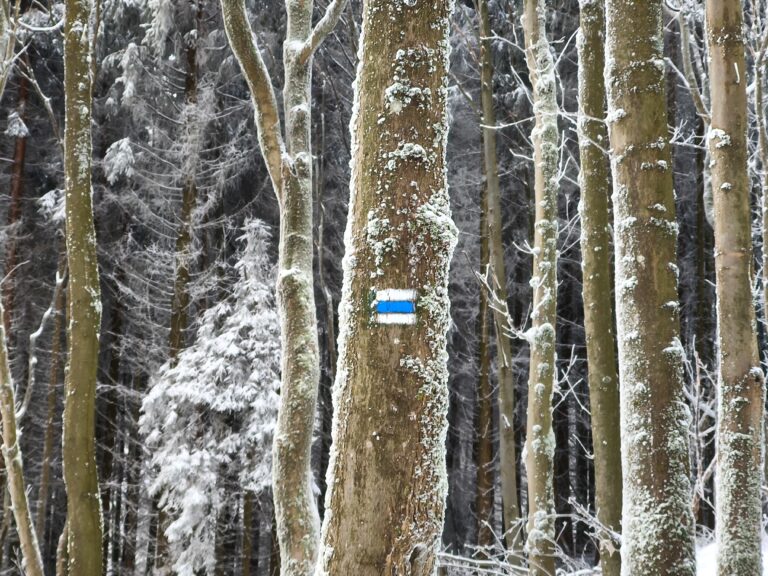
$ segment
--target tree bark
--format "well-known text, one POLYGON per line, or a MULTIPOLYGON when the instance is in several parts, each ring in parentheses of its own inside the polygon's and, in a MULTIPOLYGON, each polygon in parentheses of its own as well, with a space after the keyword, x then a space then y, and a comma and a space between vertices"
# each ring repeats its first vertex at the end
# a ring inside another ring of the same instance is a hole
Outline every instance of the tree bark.
POLYGON ((92 56, 92 14, 93 4, 91 0, 67 0, 64 30, 65 90, 65 120, 66 238, 69 273, 69 343, 63 427, 63 462, 67 501, 68 530, 67 544, 69 573, 78 576, 94 576, 102 573, 102 540, 101 511, 95 449, 95 405, 101 311, 100 289, 92 205, 91 165, 92 147, 91 137, 92 81, 90 63, 92 56))
POLYGON ((543 0, 524 0, 524 24, 527 62, 532 86, 535 123, 531 136, 534 148, 535 190, 534 258, 531 284, 533 291, 532 327, 528 335, 531 353, 529 380, 527 434, 525 450, 529 497, 528 536, 526 545, 531 573, 536 576, 555 576, 555 512, 553 482, 553 471, 555 444, 552 420, 552 397, 557 376, 556 363, 556 335, 558 200, 557 174, 559 165, 557 120, 558 114, 554 64, 546 34, 546 7, 543 0))
MULTIPOLYGON (((580 204, 583 298, 595 474, 595 505, 599 522, 613 532, 620 533, 622 488, 618 367, 615 349, 616 345, 612 296, 613 280, 611 267, 612 245, 609 200, 611 192, 609 159, 607 155, 608 135, 605 124, 604 43, 605 21, 604 0, 580 0, 580 29, 577 41, 579 64, 579 108, 578 129, 580 157, 580 178, 581 200, 580 204)), ((620 576, 621 564, 618 544, 608 533, 600 532, 600 565, 604 576, 620 576)))
POLYGON ((345 240, 344 281, 340 311, 339 363, 335 386, 333 439, 320 561, 316 574, 324 576, 429 576, 435 572, 447 489, 444 450, 448 401, 446 333, 450 321, 447 286, 449 264, 458 233, 451 220, 445 170, 445 146, 447 134, 447 64, 451 1, 443 0, 433 2, 368 0, 363 5, 363 30, 351 128, 353 145, 351 195, 345 240), (376 299, 399 298, 410 313, 387 315, 388 308, 376 299), (389 296, 384 290, 403 290, 389 296))
MULTIPOLYGON (((502 235, 501 202, 498 161, 496 145, 496 118, 493 94, 493 69, 492 35, 487 0, 478 0, 481 59, 481 96, 483 148, 487 202, 486 222, 489 245, 490 280, 499 300, 506 303, 508 298, 506 268, 502 235)), ((494 307, 493 311, 496 345, 499 394, 498 404, 499 420, 499 460, 504 530, 506 545, 510 553, 507 559, 512 564, 518 564, 522 549, 517 480, 517 456, 514 427, 515 397, 515 383, 512 368, 512 353, 510 336, 505 332, 506 318, 494 307)))
POLYGON ((761 544, 762 525, 761 496, 763 453, 763 414, 765 397, 764 382, 757 345, 756 320, 751 291, 751 265, 752 259, 750 193, 751 184, 748 169, 747 131, 748 125, 747 94, 747 74, 741 1, 736 0, 707 1, 706 16, 709 57, 711 120, 708 142, 714 202, 715 256, 719 354, 716 489, 716 534, 718 545, 718 574, 722 576, 734 574, 759 574, 762 569, 761 544))
POLYGON ((614 225, 616 248, 616 306, 620 379, 623 495, 622 576, 647 576, 654 573, 669 576, 692 576, 695 572, 692 517, 690 495, 687 416, 683 391, 683 359, 678 308, 676 252, 677 230, 666 109, 662 31, 662 3, 658 0, 640 3, 629 0, 606 0, 606 78, 614 196, 614 225))
POLYGON ((312 168, 310 98, 313 55, 319 45, 336 24, 347 0, 333 0, 320 20, 312 27, 313 1, 287 1, 287 30, 283 50, 284 79, 283 106, 286 125, 283 137, 277 103, 269 74, 257 46, 247 18, 244 0, 221 0, 224 23, 231 47, 242 68, 252 96, 260 146, 280 207, 280 234, 277 291, 278 310, 281 318, 282 352, 281 402, 273 446, 273 483, 277 531, 282 556, 281 571, 282 576, 307 576, 313 573, 317 557, 319 517, 312 491, 311 450, 319 377, 320 363, 313 281, 312 168))

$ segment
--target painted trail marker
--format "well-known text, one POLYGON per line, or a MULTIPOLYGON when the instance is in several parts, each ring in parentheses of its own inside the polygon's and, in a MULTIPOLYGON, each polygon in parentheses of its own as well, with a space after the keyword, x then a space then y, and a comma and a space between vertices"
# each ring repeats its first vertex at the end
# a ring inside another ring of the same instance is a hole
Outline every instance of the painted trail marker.
POLYGON ((412 325, 416 323, 416 290, 410 289, 384 289, 382 290, 376 290, 373 302, 374 319, 376 323, 383 324, 397 324, 412 325))

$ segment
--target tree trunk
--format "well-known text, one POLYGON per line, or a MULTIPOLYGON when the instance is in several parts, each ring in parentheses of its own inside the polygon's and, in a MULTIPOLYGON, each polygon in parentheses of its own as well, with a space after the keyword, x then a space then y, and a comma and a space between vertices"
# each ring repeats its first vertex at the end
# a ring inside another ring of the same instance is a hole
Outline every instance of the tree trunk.
MULTIPOLYGON (((17 230, 14 230, 14 225, 20 224, 22 213, 22 201, 27 138, 27 134, 18 134, 15 139, 10 188, 10 202, 8 210, 8 224, 12 231, 11 236, 8 240, 6 251, 5 274, 11 274, 18 263, 18 253, 17 230)), ((15 278, 11 277, 4 282, 2 294, 4 309, 4 314, 2 319, 7 335, 11 336, 11 323, 14 311, 15 278)), ((20 122, 24 122, 26 115, 26 107, 29 89, 29 83, 25 76, 19 76, 18 100, 16 112, 20 122)))
MULTIPOLYGON (((52 335, 51 357, 47 397, 47 411, 46 418, 40 482, 38 492, 35 522, 37 534, 45 543, 45 535, 52 466, 54 455, 54 438, 59 378, 61 363, 61 345, 62 333, 64 329, 66 294, 63 284, 62 284, 55 298, 55 317, 52 335)), ((59 258, 58 273, 62 278, 66 267, 66 256, 62 253, 59 258)))
MULTIPOLYGON (((476 464, 477 468, 476 483, 475 511, 477 520, 477 546, 483 549, 483 554, 487 556, 495 541, 493 526, 494 499, 493 416, 493 393, 490 377, 490 355, 489 296, 487 290, 482 289, 480 293, 479 312, 477 323, 478 339, 478 367, 476 433, 476 464)), ((487 209, 488 195, 486 186, 482 192, 480 234, 480 248, 481 270, 486 271, 489 265, 489 244, 487 220, 487 209)))
MULTIPOLYGON (((258 536, 254 539, 253 518, 255 495, 251 490, 245 490, 243 497, 243 503, 242 522, 243 536, 242 547, 241 576, 251 576, 253 559, 258 557, 253 552, 258 550, 258 536)), ((253 572, 255 575, 259 565, 255 564, 253 572)))
POLYGON ((750 182, 747 164, 747 75, 741 1, 735 0, 707 1, 706 16, 710 71, 711 126, 708 138, 714 205, 719 364, 719 376, 716 483, 716 533, 718 545, 718 574, 724 576, 734 574, 760 574, 762 569, 761 546, 762 521, 761 500, 763 441, 764 382, 757 345, 756 321, 751 292, 752 245, 751 241, 750 182))
MULTIPOLYGON (((595 475, 595 505, 599 522, 616 533, 620 533, 622 494, 622 478, 620 444, 619 386, 612 296, 613 282, 611 265, 612 247, 611 230, 609 222, 610 170, 607 154, 608 136, 604 120, 605 115, 604 52, 603 46, 605 26, 604 1, 580 0, 580 30, 577 43, 579 59, 579 120, 581 244, 584 315, 584 325, 586 338, 595 475)), ((600 548, 600 565, 604 576, 619 576, 621 567, 618 545, 606 532, 599 534, 600 548)))
MULTIPOLYGON (((19 444, 19 431, 17 427, 14 387, 10 371, 4 324, 0 322, 0 414, 2 421, 3 454, 6 466, 7 481, 6 485, 11 501, 11 506, 21 547, 25 572, 29 576, 43 576, 43 565, 37 535, 32 520, 23 472, 22 456, 19 444)), ((2 311, 2 303, 0 303, 0 311, 2 311)))
POLYGON ((661 574, 668 576, 692 576, 695 572, 692 514, 690 504, 688 437, 686 409, 683 393, 683 360, 678 309, 676 251, 677 229, 667 125, 662 44, 662 3, 658 0, 640 3, 629 0, 606 0, 606 77, 614 191, 614 225, 616 248, 616 306, 620 378, 623 496, 622 576, 661 574))
POLYGON ((553 483, 553 466, 555 443, 552 420, 552 397, 557 376, 556 363, 556 336, 558 197, 557 175, 559 166, 557 117, 558 113, 554 64, 546 34, 546 7, 543 0, 524 0, 524 23, 526 46, 526 55, 533 92, 534 111, 536 123, 531 135, 534 147, 535 189, 535 222, 533 276, 531 280, 533 295, 532 325, 529 335, 531 354, 529 380, 527 434, 525 450, 529 497, 529 509, 527 549, 531 574, 538 576, 555 576, 555 513, 553 483))
POLYGON ((92 57, 91 19, 93 6, 91 0, 66 0, 64 53, 65 67, 65 140, 66 214, 67 249, 69 273, 69 346, 66 379, 66 397, 63 421, 63 463, 67 500, 69 573, 78 576, 94 576, 102 573, 102 540, 101 511, 95 449, 95 407, 101 307, 95 231, 93 219, 91 175, 91 93, 92 79, 89 63, 92 57))
POLYGON ((260 147, 280 206, 280 231, 277 294, 278 308, 281 320, 282 350, 281 402, 273 445, 273 484, 277 531, 282 556, 281 571, 282 576, 308 576, 313 573, 317 557, 319 517, 312 491, 311 450, 319 377, 320 363, 313 281, 313 229, 311 125, 311 75, 314 52, 339 19, 347 0, 332 0, 319 22, 312 28, 313 1, 286 1, 287 28, 283 51, 284 72, 283 105, 286 126, 283 138, 277 104, 270 77, 257 46, 247 18, 244 0, 221 0, 224 23, 231 47, 242 68, 254 103, 260 147))
POLYGON ((451 219, 445 171, 448 39, 451 1, 393 3, 383 0, 367 0, 363 7, 363 31, 351 129, 353 145, 351 196, 345 241, 344 285, 340 311, 339 364, 334 393, 334 428, 322 546, 317 574, 333 576, 427 576, 435 573, 446 495, 445 454, 446 417, 448 408, 446 334, 450 322, 447 286, 449 265, 457 234, 451 219))
MULTIPOLYGON (((486 222, 489 245, 489 261, 493 287, 499 300, 506 303, 508 298, 506 269, 502 236, 501 201, 496 143, 496 119, 493 95, 493 75, 492 32, 488 10, 488 0, 478 0, 481 46, 481 100, 483 132, 483 148, 487 202, 486 222)), ((512 368, 511 338, 505 333, 506 317, 494 308, 493 312, 496 341, 497 365, 499 388, 499 450, 503 524, 506 544, 509 551, 508 562, 517 565, 522 549, 519 524, 520 512, 517 491, 517 462, 514 426, 515 398, 515 383, 512 368)))

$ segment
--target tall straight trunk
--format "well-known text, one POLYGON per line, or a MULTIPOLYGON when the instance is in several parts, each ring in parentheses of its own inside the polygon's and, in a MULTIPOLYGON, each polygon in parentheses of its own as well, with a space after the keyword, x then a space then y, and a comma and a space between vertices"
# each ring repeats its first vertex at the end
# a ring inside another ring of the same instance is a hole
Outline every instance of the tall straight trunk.
MULTIPOLYGON (((481 40, 481 96, 483 147, 487 203, 486 210, 486 222, 489 245, 489 263, 496 295, 500 301, 506 303, 508 298, 506 269, 502 236, 501 198, 496 140, 496 119, 493 94, 493 74, 492 32, 488 9, 488 0, 478 0, 479 28, 481 40)), ((512 363, 511 341, 504 329, 506 322, 505 316, 493 308, 497 355, 499 428, 500 472, 503 520, 506 545, 511 554, 507 557, 509 562, 516 563, 522 550, 519 522, 520 514, 517 490, 517 461, 514 423, 515 401, 515 385, 512 363)))
POLYGON ((64 35, 65 87, 65 109, 64 164, 66 184, 66 238, 69 275, 69 302, 68 361, 65 386, 66 390, 63 423, 63 462, 67 501, 68 534, 67 541, 69 573, 73 576, 94 576, 102 573, 102 546, 101 506, 96 463, 95 428, 95 408, 101 310, 100 289, 92 205, 91 165, 92 151, 91 131, 92 83, 90 64, 92 57, 92 0, 66 0, 64 35))
MULTIPOLYGON (((8 226, 13 227, 21 222, 24 175, 24 169, 26 156, 27 134, 17 134, 15 141, 10 187, 10 202, 8 210, 8 226)), ((11 323, 14 311, 15 278, 8 278, 4 284, 2 290, 4 313, 2 320, 7 334, 11 335, 11 323)), ((26 116, 26 110, 29 88, 29 83, 25 76, 21 76, 19 80, 18 97, 16 113, 22 123, 26 116)), ((18 244, 16 238, 16 231, 7 243, 5 265, 5 274, 10 274, 18 264, 18 244)))
POLYGON ((319 517, 312 489, 311 452, 320 363, 313 281, 313 229, 311 123, 311 93, 313 53, 337 23, 347 0, 333 0, 320 20, 312 27, 313 1, 286 0, 287 28, 283 51, 284 76, 283 105, 286 127, 283 135, 274 89, 248 21, 244 0, 221 0, 224 23, 231 47, 242 68, 252 96, 260 146, 280 207, 280 229, 277 295, 278 308, 281 320, 282 356, 281 401, 273 446, 273 484, 277 531, 282 556, 281 571, 282 576, 308 576, 313 572, 317 558, 319 517))
POLYGON ((440 544, 446 496, 445 444, 448 401, 446 335, 449 324, 448 271, 457 233, 451 219, 445 169, 445 149, 447 134, 447 72, 451 1, 393 3, 385 0, 366 0, 363 6, 363 27, 351 130, 353 144, 351 194, 345 239, 344 280, 341 305, 338 372, 335 385, 333 439, 320 561, 316 574, 326 576, 430 576, 436 569, 436 553, 440 544))
POLYGON ((710 69, 711 125, 708 140, 714 201, 715 257, 719 353, 716 488, 716 534, 718 546, 718 574, 722 576, 734 574, 759 574, 762 570, 761 545, 762 522, 761 499, 763 444, 764 381, 757 345, 756 320, 751 291, 752 245, 751 241, 750 182, 748 171, 747 129, 748 125, 747 96, 747 76, 741 0, 709 1, 705 5, 710 69))
MULTIPOLYGON (((476 463, 477 469, 476 482, 475 511, 477 519, 477 545, 488 550, 495 542, 493 527, 494 501, 493 416, 493 393, 490 376, 490 324, 489 295, 486 290, 481 290, 477 323, 478 353, 477 412, 476 421, 476 463)), ((480 234, 480 250, 481 270, 486 271, 489 265, 489 242, 487 226, 487 206, 488 196, 486 187, 482 192, 480 234)))
POLYGON ((529 495, 528 499, 529 509, 527 548, 531 573, 536 576, 555 576, 555 511, 553 485, 553 473, 555 442, 552 420, 552 396, 557 375, 556 367, 557 236, 558 232, 557 210, 558 190, 558 113, 554 64, 546 34, 546 6, 543 0, 524 0, 524 24, 527 60, 533 92, 533 102, 535 125, 531 135, 534 149, 535 191, 534 257, 532 282, 533 292, 532 326, 529 336, 531 354, 530 365, 526 449, 526 465, 529 495))
MULTIPOLYGON (((615 349, 616 345, 612 296, 613 285, 611 263, 612 247, 609 202, 611 192, 609 160, 605 151, 608 146, 608 133, 605 125, 604 42, 605 23, 604 0, 580 0, 580 29, 577 43, 579 62, 579 114, 578 123, 581 200, 580 204, 582 271, 585 334, 587 348, 588 374, 595 475, 595 505, 599 521, 611 531, 620 532, 622 492, 618 366, 615 349)), ((600 533, 600 565, 604 576, 620 576, 621 563, 617 544, 607 533, 600 533)))
POLYGON ((245 490, 243 495, 242 518, 242 532, 241 576, 251 576, 253 560, 256 559, 257 561, 253 567, 253 572, 255 575, 258 568, 258 558, 253 552, 258 550, 258 531, 254 539, 254 504, 256 496, 252 490, 245 490))
POLYGON ((695 572, 693 541, 693 520, 690 503, 688 436, 683 374, 684 351, 680 343, 676 255, 677 230, 666 109, 662 31, 662 1, 656 0, 640 3, 630 0, 606 0, 606 79, 614 196, 614 225, 616 248, 616 305, 620 379, 623 490, 622 576, 647 576, 654 573, 669 576, 692 576, 695 572))
MULTIPOLYGON (((45 534, 52 468, 55 447, 54 440, 59 379, 61 364, 61 343, 64 326, 65 315, 66 293, 62 282, 58 289, 55 300, 55 317, 52 335, 51 355, 47 396, 47 410, 45 424, 44 443, 42 456, 40 481, 38 491, 35 520, 36 532, 45 544, 45 534)), ((66 257, 63 253, 59 255, 58 275, 63 277, 66 267, 66 257)))

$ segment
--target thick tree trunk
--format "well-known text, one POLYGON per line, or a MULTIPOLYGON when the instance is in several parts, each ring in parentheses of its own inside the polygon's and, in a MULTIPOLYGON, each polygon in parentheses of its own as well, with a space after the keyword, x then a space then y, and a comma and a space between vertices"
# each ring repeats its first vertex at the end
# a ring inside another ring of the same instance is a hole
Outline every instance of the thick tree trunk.
POLYGON ((277 531, 282 556, 281 571, 282 576, 308 576, 313 572, 317 557, 319 517, 312 489, 311 452, 320 363, 313 281, 312 168, 310 98, 313 54, 338 20, 347 0, 332 0, 319 22, 312 28, 313 1, 286 1, 287 28, 283 51, 284 76, 283 103, 286 126, 283 138, 276 99, 269 74, 256 44, 247 18, 244 0, 221 0, 224 23, 231 47, 242 68, 254 103, 260 148, 269 172, 280 207, 281 214, 277 290, 278 307, 281 319, 282 352, 281 402, 273 446, 273 484, 277 531))
POLYGON ((63 425, 63 461, 67 500, 69 573, 74 576, 94 576, 102 573, 102 540, 101 511, 95 449, 95 407, 101 307, 95 231, 93 219, 91 175, 91 78, 92 38, 91 22, 93 5, 92 0, 66 0, 64 49, 65 71, 65 157, 67 253, 69 273, 69 345, 63 425))
POLYGON ((716 485, 716 533, 718 545, 718 574, 722 576, 737 574, 759 574, 762 570, 761 545, 762 522, 761 501, 763 442, 764 381, 757 346, 756 320, 751 291, 752 244, 751 240, 750 181, 747 165, 747 75, 741 1, 736 0, 707 1, 706 12, 710 79, 711 125, 708 137, 714 204, 719 360, 719 372, 716 485))
MULTIPOLYGON (((489 262, 491 274, 491 284, 499 301, 506 303, 508 295, 506 269, 502 236, 501 201, 498 161, 496 146, 496 119, 493 94, 493 68, 492 35, 487 0, 478 0, 479 28, 481 40, 481 101, 483 132, 483 148, 487 202, 486 211, 486 222, 489 245, 489 262)), ((515 397, 515 383, 512 368, 512 354, 510 337, 505 331, 506 317, 494 308, 493 314, 496 339, 498 386, 500 473, 504 532, 506 544, 509 551, 508 562, 518 564, 522 549, 519 523, 520 513, 517 490, 517 456, 514 427, 515 397)))
POLYGON ((531 353, 529 383, 526 452, 526 469, 528 478, 529 510, 527 548, 531 573, 536 576, 555 576, 555 513, 553 483, 553 466, 555 443, 552 420, 552 396, 557 375, 556 366, 556 335, 558 196, 558 113, 554 64, 546 34, 546 7, 543 0, 524 0, 524 22, 526 46, 526 55, 533 92, 533 104, 536 123, 531 135, 534 148, 535 188, 535 222, 533 275, 531 282, 533 293, 532 327, 529 336, 531 353))
POLYGON ((334 393, 334 428, 322 546, 317 574, 325 576, 428 576, 434 573, 444 514, 446 487, 444 448, 448 399, 446 333, 450 321, 447 286, 449 265, 457 235, 451 219, 445 172, 448 39, 451 1, 393 3, 383 0, 367 0, 363 7, 363 31, 351 129, 353 144, 351 196, 345 243, 344 285, 340 311, 339 367, 334 393))
MULTIPOLYGON (((608 136, 604 120, 605 114, 604 53, 603 49, 605 25, 604 0, 580 0, 580 30, 577 42, 579 59, 579 135, 581 200, 580 204, 584 321, 587 349, 592 434, 595 472, 595 505, 599 521, 612 531, 620 533, 622 497, 622 472, 621 467, 619 389, 612 295, 613 281, 611 262, 612 250, 609 203, 611 191, 609 161, 607 156, 608 136)), ((621 565, 618 543, 605 533, 600 533, 600 565, 604 576, 619 576, 621 565)))
POLYGON ((678 310, 676 251, 677 229, 667 125, 662 44, 662 3, 657 0, 640 3, 629 0, 606 0, 606 77, 614 191, 614 226, 616 246, 616 306, 620 377, 623 497, 622 575, 627 576, 692 576, 695 572, 693 549, 693 520, 690 505, 688 438, 686 409, 683 394, 683 357, 678 310))

